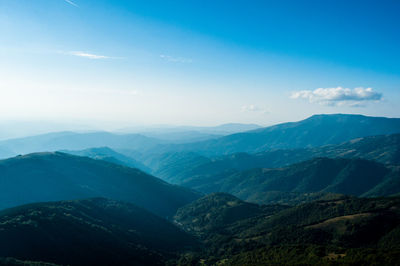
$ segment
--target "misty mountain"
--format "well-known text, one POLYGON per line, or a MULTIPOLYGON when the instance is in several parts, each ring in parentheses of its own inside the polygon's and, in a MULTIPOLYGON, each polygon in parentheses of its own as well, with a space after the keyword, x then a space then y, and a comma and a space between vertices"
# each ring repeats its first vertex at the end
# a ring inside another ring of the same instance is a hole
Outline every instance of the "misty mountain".
POLYGON ((53 153, 38 153, 20 156, 0 161, 0 208, 2 209, 24 204, 36 202, 66 200, 79 199, 93 197, 103 197, 130 202, 164 217, 174 214, 176 209, 198 198, 200 195, 188 189, 169 184, 159 179, 144 173, 140 170, 110 163, 102 160, 97 160, 57 152, 53 153))
POLYGON ((118 132, 127 133, 153 134, 183 133, 184 132, 196 132, 200 134, 222 135, 226 135, 231 134, 253 130, 261 128, 261 125, 251 124, 232 123, 229 123, 216 126, 172 126, 166 125, 162 126, 142 127, 125 128, 118 130, 118 132))
POLYGON ((176 145, 167 145, 162 148, 158 147, 159 151, 169 152, 174 151, 190 151, 199 153, 203 155, 220 155, 241 152, 247 152, 252 153, 276 149, 292 149, 312 147, 316 147, 331 144, 337 144, 357 138, 376 135, 384 135, 400 133, 400 119, 396 118, 375 117, 371 117, 359 115, 339 114, 331 115, 315 115, 304 120, 297 122, 284 123, 269 127, 246 132, 229 135, 221 138, 188 144, 176 145))
POLYGON ((133 168, 136 168, 145 172, 149 173, 151 170, 140 162, 130 157, 126 156, 111 149, 107 147, 101 147, 97 148, 93 148, 82 150, 62 150, 59 152, 67 153, 72 155, 89 157, 89 158, 108 161, 109 162, 122 165, 133 168))
POLYGON ((36 135, 47 134, 53 132, 59 132, 72 131, 83 132, 94 131, 97 127, 82 123, 78 123, 62 121, 53 121, 37 120, 35 119, 31 120, 27 120, 12 119, 8 120, 0 120, 0 140, 4 140, 17 138, 21 138, 36 135))
POLYGON ((154 147, 158 144, 163 143, 160 140, 143 136, 144 135, 135 134, 119 135, 106 132, 79 133, 69 132, 58 132, 56 133, 52 133, 28 137, 0 141, 0 146, 2 149, 6 149, 13 153, 10 156, 17 154, 23 154, 46 151, 69 150, 79 150, 97 147, 102 147, 106 146, 115 149, 121 149, 144 150, 154 147))
POLYGON ((152 138, 156 138, 164 141, 169 143, 176 144, 190 143, 195 142, 202 141, 219 138, 220 137, 224 135, 220 134, 212 134, 206 133, 190 130, 186 131, 170 132, 156 132, 151 131, 149 132, 140 132, 141 135, 146 136, 152 138))
POLYGON ((5 147, 1 147, 0 145, 0 158, 5 158, 12 157, 16 155, 13 151, 5 147))
POLYGON ((251 124, 231 123, 226 123, 228 124, 223 124, 218 126, 212 127, 197 127, 199 131, 200 130, 204 132, 212 133, 217 134, 225 134, 223 135, 231 134, 253 130, 260 128, 263 128, 259 125, 255 124, 251 124))
POLYGON ((82 200, 40 203, 25 205, 0 211, 0 257, 11 257, 21 260, 42 261, 65 265, 164 265, 167 260, 173 258, 176 253, 198 245, 195 239, 167 221, 145 210, 128 203, 100 198, 82 200))
POLYGON ((232 123, 228 124, 225 124, 213 127, 187 126, 171 126, 155 127, 141 128, 140 127, 134 128, 128 128, 119 130, 118 132, 127 133, 134 133, 143 135, 148 137, 155 138, 171 143, 178 144, 195 142, 202 141, 219 138, 220 137, 231 134, 248 131, 256 129, 261 128, 261 126, 253 124, 247 124, 232 123))

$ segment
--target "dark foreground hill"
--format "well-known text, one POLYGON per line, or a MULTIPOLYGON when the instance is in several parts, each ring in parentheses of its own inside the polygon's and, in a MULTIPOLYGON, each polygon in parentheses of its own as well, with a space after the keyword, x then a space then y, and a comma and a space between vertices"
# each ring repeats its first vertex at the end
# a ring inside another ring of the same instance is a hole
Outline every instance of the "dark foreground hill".
POLYGON ((290 208, 278 205, 260 206, 243 202, 229 195, 218 193, 206 196, 180 209, 175 216, 175 222, 188 232, 199 237, 207 247, 200 253, 187 254, 181 257, 180 263, 194 265, 202 261, 207 265, 333 265, 398 265, 400 257, 400 198, 362 199, 342 196, 336 199, 316 201, 290 208), (234 210, 235 216, 230 214, 234 210))
POLYGON ((0 257, 11 257, 25 261, 42 261, 65 265, 163 265, 168 260, 172 258, 179 252, 197 245, 197 241, 192 237, 165 220, 131 204, 99 198, 93 199, 29 204, 6 210, 0 211, 0 257))
POLYGON ((145 174, 139 170, 103 161, 56 152, 54 153, 39 153, 16 157, 0 161, 0 208, 2 209, 24 204, 36 202, 66 200, 79 199, 93 197, 103 197, 130 202, 164 217, 173 215, 178 208, 198 198, 199 194, 187 189, 172 185, 152 176, 145 174))

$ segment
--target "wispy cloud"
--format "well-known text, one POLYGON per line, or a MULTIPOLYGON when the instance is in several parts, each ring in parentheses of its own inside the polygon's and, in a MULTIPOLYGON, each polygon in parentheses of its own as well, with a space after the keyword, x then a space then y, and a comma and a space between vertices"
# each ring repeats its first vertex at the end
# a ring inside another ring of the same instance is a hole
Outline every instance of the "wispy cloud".
POLYGON ((77 4, 70 0, 63 0, 66 2, 71 5, 76 6, 74 7, 79 7, 77 4))
POLYGON ((141 94, 140 91, 139 91, 135 89, 104 89, 100 91, 104 93, 111 94, 116 95, 116 94, 120 95, 131 96, 137 96, 141 94))
POLYGON ((371 101, 378 101, 382 100, 382 93, 375 92, 372 88, 360 88, 362 87, 352 89, 346 88, 339 87, 335 88, 320 88, 313 90, 303 90, 291 93, 291 99, 305 99, 312 103, 317 103, 322 105, 339 106, 345 105, 353 107, 358 107, 365 106, 361 103, 371 101))
POLYGON ((249 104, 251 105, 244 105, 241 107, 241 111, 244 112, 257 112, 266 114, 269 113, 265 108, 262 108, 253 104, 249 104))
POLYGON ((90 59, 109 59, 112 57, 102 55, 98 55, 85 52, 79 51, 72 51, 70 52, 67 53, 71 55, 87 58, 90 59))
POLYGON ((165 60, 170 62, 183 63, 192 63, 193 61, 193 60, 188 58, 176 57, 168 55, 165 55, 161 54, 160 57, 161 58, 165 60))

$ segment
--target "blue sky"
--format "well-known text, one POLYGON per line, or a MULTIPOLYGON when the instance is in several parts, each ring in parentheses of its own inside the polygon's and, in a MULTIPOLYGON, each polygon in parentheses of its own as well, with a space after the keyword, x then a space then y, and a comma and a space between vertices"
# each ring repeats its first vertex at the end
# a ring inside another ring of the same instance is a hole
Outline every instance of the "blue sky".
POLYGON ((0 120, 39 120, 97 124, 105 128, 147 124, 212 125, 231 122, 252 123, 267 125, 279 122, 299 120, 316 113, 359 113, 369 115, 399 117, 400 55, 400 1, 168 1, 6 0, 0 0, 0 120))

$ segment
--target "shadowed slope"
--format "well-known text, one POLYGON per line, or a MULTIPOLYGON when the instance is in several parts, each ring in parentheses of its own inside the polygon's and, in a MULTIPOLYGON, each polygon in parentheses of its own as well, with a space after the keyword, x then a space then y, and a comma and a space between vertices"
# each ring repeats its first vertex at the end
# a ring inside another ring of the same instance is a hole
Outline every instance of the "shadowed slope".
POLYGON ((92 197, 105 197, 130 202, 147 209, 161 216, 169 216, 175 213, 176 209, 198 198, 198 194, 190 190, 169 184, 159 179, 144 173, 139 170, 103 161, 56 152, 57 153, 36 153, 0 161, 0 208, 6 208, 33 202, 78 199, 92 197))

